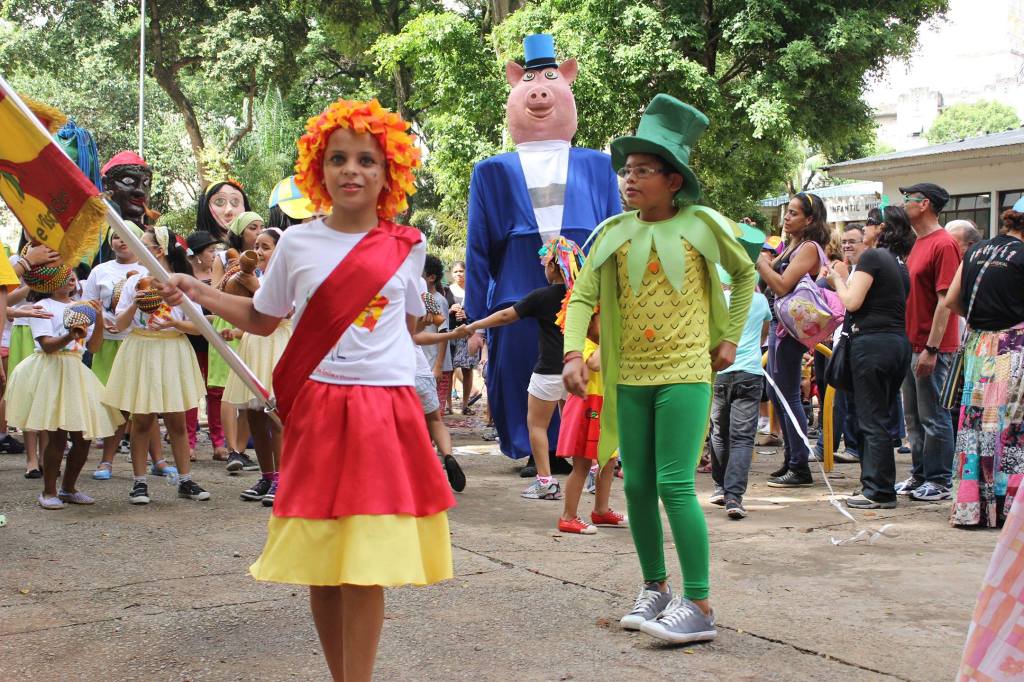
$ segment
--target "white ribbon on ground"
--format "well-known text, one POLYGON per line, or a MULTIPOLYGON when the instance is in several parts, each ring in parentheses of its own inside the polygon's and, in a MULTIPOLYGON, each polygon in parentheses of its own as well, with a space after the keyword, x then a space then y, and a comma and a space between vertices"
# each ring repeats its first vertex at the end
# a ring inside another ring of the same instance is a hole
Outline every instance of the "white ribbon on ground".
MULTIPOLYGON (((879 528, 862 528, 857 520, 837 497, 823 466, 823 462, 818 462, 821 475, 829 491, 829 502, 841 514, 854 524, 857 531, 854 535, 842 539, 838 539, 830 534, 830 540, 834 546, 848 545, 863 542, 873 544, 882 537, 895 538, 900 534, 896 525, 891 523, 885 524, 879 528)), ((813 452, 809 440, 787 401, 780 390, 767 371, 763 374, 777 396, 788 418, 808 449, 809 453, 813 452)))

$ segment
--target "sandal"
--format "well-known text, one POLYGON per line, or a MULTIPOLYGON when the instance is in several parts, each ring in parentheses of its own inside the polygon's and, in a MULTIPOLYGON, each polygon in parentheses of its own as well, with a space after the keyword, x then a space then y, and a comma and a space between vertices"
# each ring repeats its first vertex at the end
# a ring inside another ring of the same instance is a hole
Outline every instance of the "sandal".
POLYGON ((42 478, 42 472, 39 468, 35 468, 28 471, 24 473, 24 478, 29 479, 38 479, 42 478))

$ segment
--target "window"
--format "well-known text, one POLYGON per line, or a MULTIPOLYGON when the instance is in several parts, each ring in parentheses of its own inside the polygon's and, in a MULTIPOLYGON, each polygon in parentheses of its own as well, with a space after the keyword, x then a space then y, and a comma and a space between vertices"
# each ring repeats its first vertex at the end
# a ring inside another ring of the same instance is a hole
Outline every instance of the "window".
POLYGON ((951 197, 939 216, 939 222, 944 225, 954 220, 964 219, 973 221, 983 235, 988 235, 990 230, 990 220, 991 194, 956 195, 951 197))
POLYGON ((1024 196, 1024 189, 1018 189, 1016 190, 1007 190, 999 192, 1000 202, 997 217, 998 224, 995 227, 994 233, 998 233, 1002 226, 1001 220, 1001 216, 1003 212, 1013 207, 1016 202, 1024 196))

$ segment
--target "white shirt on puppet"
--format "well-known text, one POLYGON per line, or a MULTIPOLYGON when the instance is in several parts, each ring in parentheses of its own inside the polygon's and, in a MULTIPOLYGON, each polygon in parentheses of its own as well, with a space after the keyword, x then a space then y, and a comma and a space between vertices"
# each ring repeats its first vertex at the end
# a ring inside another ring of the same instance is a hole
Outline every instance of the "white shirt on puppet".
MULTIPOLYGON (((416 353, 406 320, 406 314, 422 317, 426 311, 418 290, 425 258, 425 245, 422 241, 415 245, 397 271, 364 309, 310 376, 313 380, 331 384, 389 386, 413 386, 416 369, 416 353)), ((276 317, 284 317, 295 308, 294 325, 298 329, 308 301, 346 255, 365 237, 366 233, 350 234, 330 229, 322 219, 306 224, 301 230, 288 230, 282 236, 275 250, 273 262, 254 298, 256 311, 276 317)))
POLYGON ((567 182, 570 148, 570 142, 561 140, 523 142, 516 146, 541 237, 544 242, 559 236, 562 225, 564 209, 564 200, 567 182))

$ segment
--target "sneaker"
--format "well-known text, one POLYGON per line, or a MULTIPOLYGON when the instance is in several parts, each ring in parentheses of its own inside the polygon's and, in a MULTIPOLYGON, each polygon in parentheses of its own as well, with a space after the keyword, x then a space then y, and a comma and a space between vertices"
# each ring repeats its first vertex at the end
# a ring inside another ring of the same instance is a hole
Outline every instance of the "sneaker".
POLYGON ((39 506, 48 510, 58 510, 62 509, 66 506, 59 497, 51 497, 40 494, 37 499, 39 506))
POLYGON ((148 484, 142 481, 138 481, 133 484, 129 499, 130 503, 138 505, 149 504, 150 500, 148 493, 148 484))
POLYGON ((937 501, 950 499, 951 495, 949 488, 941 485, 930 482, 926 482, 908 494, 912 500, 921 501, 937 501))
POLYGON ((122 438, 118 446, 117 453, 124 455, 130 455, 130 441, 126 438, 122 438))
POLYGON ((11 435, 7 434, 2 438, 0 438, 0 453, 13 454, 21 454, 25 452, 25 447, 23 443, 15 439, 11 435))
POLYGON ((735 520, 739 520, 747 517, 748 514, 740 501, 734 499, 730 499, 725 502, 725 509, 729 518, 735 520))
POLYGON ((112 463, 101 462, 97 469, 92 473, 92 478, 96 480, 110 480, 112 476, 112 463))
POLYGON ((273 507, 275 497, 278 484, 275 480, 268 491, 264 496, 262 500, 262 505, 265 507, 273 507))
POLYGON ((672 592, 670 586, 665 593, 658 591, 656 583, 648 583, 642 587, 635 601, 632 611, 621 618, 620 623, 621 627, 628 630, 640 630, 644 623, 657 618, 668 607, 672 600, 672 592))
POLYGON ((813 485, 813 479, 809 471, 799 472, 794 470, 790 470, 781 476, 768 479, 767 484, 770 487, 783 488, 789 488, 813 485))
POLYGON ((241 452, 235 451, 230 451, 226 468, 228 472, 233 473, 240 471, 251 471, 259 469, 259 465, 252 460, 249 456, 241 452))
POLYGON ((867 497, 862 494, 858 494, 845 499, 846 504, 849 508, 860 509, 891 509, 896 508, 897 504, 896 500, 888 502, 876 502, 867 497))
POLYGON ((564 533, 570 533, 588 535, 597 534, 597 528, 593 525, 586 522, 578 516, 571 520, 559 519, 557 526, 558 531, 564 533))
POLYGON ((190 499, 196 501, 204 501, 210 499, 210 493, 206 491, 190 479, 190 480, 180 482, 178 486, 178 497, 186 499, 190 499))
POLYGON ((595 471, 592 469, 588 471, 584 487, 584 492, 591 494, 596 494, 596 486, 597 476, 595 471))
POLYGON ((859 456, 854 454, 850 450, 846 449, 844 450, 833 454, 833 460, 837 463, 860 463, 861 460, 859 456))
POLYGON ((769 446, 776 447, 782 445, 782 441, 779 435, 767 432, 758 432, 755 438, 755 444, 758 446, 769 446))
POLYGON ((591 511, 591 522, 596 526, 628 528, 628 520, 627 516, 611 509, 606 512, 601 514, 591 511))
POLYGON ((779 478, 783 476, 789 472, 788 463, 784 463, 783 466, 769 474, 769 478, 779 478))
POLYGON ((641 631, 654 637, 674 643, 689 643, 714 640, 717 635, 715 624, 714 615, 707 616, 690 600, 680 597, 676 597, 657 619, 644 621, 640 627, 641 631))
POLYGON ((465 489, 466 483, 466 477, 457 460, 453 455, 449 454, 442 457, 442 465, 452 490, 456 492, 461 492, 465 489))
POLYGON ((897 448, 897 453, 905 455, 906 454, 911 454, 912 451, 910 447, 906 445, 902 445, 897 448))
POLYGON ((261 478, 251 486, 240 494, 240 499, 244 501, 262 501, 272 486, 272 480, 261 478))
POLYGON ((529 499, 556 500, 561 499, 562 495, 558 482, 552 479, 550 483, 545 485, 537 480, 521 493, 521 497, 529 499))
POLYGON ((73 493, 68 493, 62 490, 60 490, 58 494, 59 499, 64 502, 67 503, 79 505, 93 505, 95 502, 94 498, 80 491, 77 491, 73 493))
POLYGON ((912 476, 895 485, 895 491, 897 495, 908 495, 922 485, 924 482, 912 476))
POLYGON ((166 464, 165 460, 162 459, 150 464, 150 474, 154 476, 164 477, 168 477, 172 478, 178 475, 178 469, 174 466, 166 464), (163 463, 163 466, 158 466, 163 463))
POLYGON ((710 497, 708 499, 709 503, 720 506, 724 506, 725 502, 725 491, 723 487, 715 485, 714 490, 710 497))

